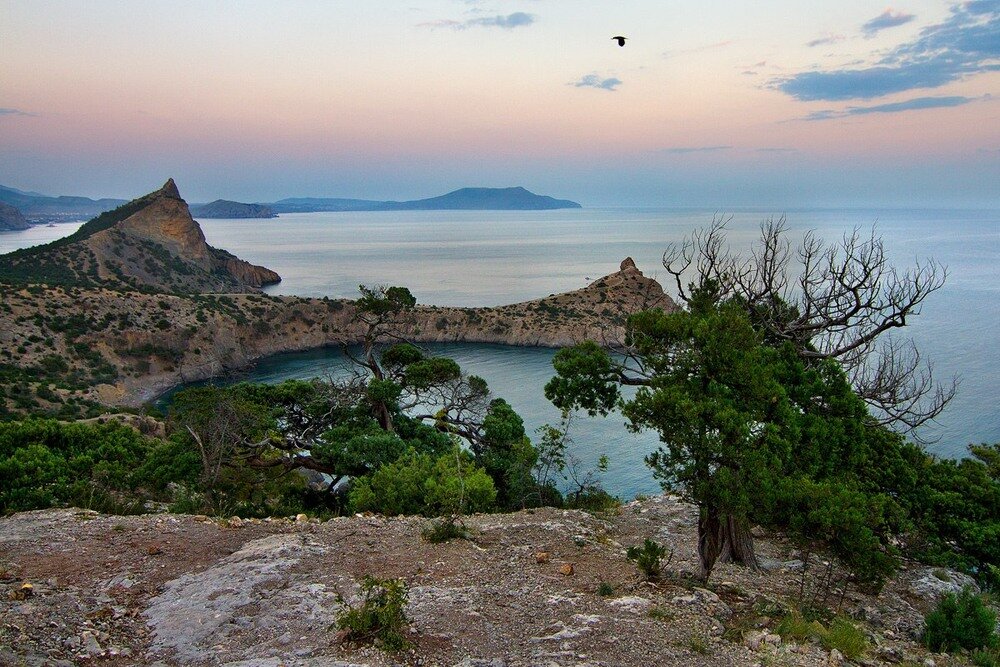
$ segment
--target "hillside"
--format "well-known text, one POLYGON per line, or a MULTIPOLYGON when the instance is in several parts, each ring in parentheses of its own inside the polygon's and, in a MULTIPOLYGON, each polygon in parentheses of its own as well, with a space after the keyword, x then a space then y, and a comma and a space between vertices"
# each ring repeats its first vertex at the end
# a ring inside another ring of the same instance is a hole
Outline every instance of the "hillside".
MULTIPOLYGON (((598 514, 549 508, 468 518, 471 539, 431 545, 419 536, 427 520, 417 517, 356 516, 329 520, 247 519, 176 515, 110 516, 70 509, 28 512, 0 518, 0 584, 10 592, 30 581, 34 595, 22 601, 0 596, 6 641, 0 642, 0 664, 223 665, 230 667, 387 667, 391 665, 466 667, 647 667, 784 665, 806 667, 836 667, 849 664, 842 654, 813 641, 775 634, 780 621, 801 596, 800 580, 810 593, 827 571, 821 554, 804 554, 778 535, 760 536, 756 546, 765 568, 761 573, 728 564, 719 565, 708 588, 695 583, 697 509, 670 497, 654 497, 598 514), (365 575, 403 579, 409 589, 406 634, 411 648, 398 655, 341 641, 333 625, 344 604, 357 604, 360 583, 365 575), (644 581, 624 552, 651 536, 674 552, 665 578, 656 584, 644 581), (811 562, 803 580, 803 559, 811 562)), ((851 590, 841 602, 844 613, 858 619, 868 639, 859 664, 956 665, 968 663, 929 654, 916 642, 925 614, 946 590, 956 590, 969 579, 944 569, 913 566, 900 572, 877 597, 851 590)))
POLYGON ((48 196, 31 192, 26 192, 13 188, 0 186, 0 201, 16 208, 28 219, 37 222, 52 220, 85 219, 113 209, 125 203, 125 200, 106 198, 95 200, 89 198, 76 196, 48 196))
POLYGON ((92 219, 70 236, 45 245, 17 251, 0 257, 0 282, 15 284, 43 283, 49 285, 134 289, 176 293, 231 292, 255 291, 259 287, 280 281, 280 277, 274 272, 239 259, 227 252, 210 246, 171 179, 160 189, 92 219))
POLYGON ((298 198, 284 199, 269 205, 277 212, 360 211, 451 210, 546 210, 572 208, 582 208, 578 203, 535 194, 521 187, 505 188, 463 188, 441 196, 425 199, 405 201, 377 201, 352 199, 298 198))
POLYGON ((251 204, 219 199, 207 204, 195 205, 190 206, 192 216, 197 218, 218 219, 272 218, 277 217, 271 207, 265 204, 251 204))
POLYGON ((30 225, 18 209, 6 203, 0 202, 0 231, 10 231, 28 229, 30 225))
MULTIPOLYGON (((361 333, 352 301, 293 297, 274 297, 264 294, 160 294, 116 289, 63 286, 27 286, 5 289, 4 307, 0 309, 0 381, 19 388, 0 395, 0 413, 44 410, 66 417, 92 413, 97 404, 138 407, 179 383, 204 379, 247 367, 259 358, 283 352, 305 350, 360 341, 361 333)), ((398 333, 415 342, 476 342, 559 347, 589 339, 608 342, 621 341, 627 315, 649 307, 675 308, 659 284, 643 275, 628 258, 619 271, 572 292, 494 308, 415 307, 398 322, 398 333)))

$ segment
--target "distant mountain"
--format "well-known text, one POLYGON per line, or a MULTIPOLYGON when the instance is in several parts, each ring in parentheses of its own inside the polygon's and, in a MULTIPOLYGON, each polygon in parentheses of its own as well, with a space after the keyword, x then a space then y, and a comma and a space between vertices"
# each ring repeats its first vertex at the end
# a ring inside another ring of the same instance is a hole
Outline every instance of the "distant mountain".
POLYGON ((30 225, 18 209, 6 203, 0 202, 0 231, 21 230, 29 228, 30 225))
POLYGON ((505 188, 463 188, 441 196, 426 199, 406 201, 379 201, 352 199, 298 198, 283 199, 270 205, 275 212, 358 211, 431 210, 546 210, 572 208, 582 208, 579 203, 535 194, 521 187, 505 188))
POLYGON ((190 207, 192 216, 197 218, 220 219, 265 218, 272 218, 277 217, 272 208, 265 204, 251 204, 219 199, 207 204, 195 204, 190 207))
POLYGON ((0 201, 16 208, 30 221, 43 221, 51 219, 88 218, 125 204, 126 200, 106 198, 95 200, 84 197, 72 196, 64 196, 52 197, 0 186, 0 201))
POLYGON ((19 284, 30 283, 139 289, 173 293, 246 292, 281 281, 279 275, 263 267, 253 265, 225 251, 208 245, 201 229, 171 179, 160 189, 102 214, 86 223, 71 235, 48 244, 24 249, 0 256, 0 281, 19 284))

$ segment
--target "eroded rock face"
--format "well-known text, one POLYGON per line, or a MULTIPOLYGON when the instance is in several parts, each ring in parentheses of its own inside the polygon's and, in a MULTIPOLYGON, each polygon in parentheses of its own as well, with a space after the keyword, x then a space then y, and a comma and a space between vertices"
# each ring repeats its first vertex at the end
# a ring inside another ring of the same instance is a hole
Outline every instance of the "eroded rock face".
POLYGON ((171 178, 159 189, 89 221, 71 236, 47 245, 0 257, 0 271, 7 280, 17 283, 67 284, 90 287, 137 288, 172 293, 237 293, 255 291, 261 286, 278 282, 280 278, 275 272, 246 262, 225 251, 211 247, 171 178))

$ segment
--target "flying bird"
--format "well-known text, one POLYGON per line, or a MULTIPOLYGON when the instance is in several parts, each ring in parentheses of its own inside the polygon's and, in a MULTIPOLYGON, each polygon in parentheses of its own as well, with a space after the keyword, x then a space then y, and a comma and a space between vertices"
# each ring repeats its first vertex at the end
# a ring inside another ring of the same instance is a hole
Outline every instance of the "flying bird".
POLYGON ((617 44, 621 47, 624 47, 627 38, 619 35, 620 36, 615 36, 610 39, 615 40, 619 43, 617 44))

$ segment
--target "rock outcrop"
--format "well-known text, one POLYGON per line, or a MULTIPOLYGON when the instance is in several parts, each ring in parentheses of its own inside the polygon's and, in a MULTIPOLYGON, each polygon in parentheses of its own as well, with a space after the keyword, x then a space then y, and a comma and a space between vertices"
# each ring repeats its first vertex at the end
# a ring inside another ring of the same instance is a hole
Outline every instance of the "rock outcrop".
POLYGON ((24 230, 30 227, 30 225, 18 209, 6 203, 0 202, 0 231, 24 230))
MULTIPOLYGON (((109 516, 72 508, 27 512, 0 518, 0 613, 8 641, 0 642, 0 664, 84 664, 255 667, 387 667, 400 664, 451 667, 603 666, 730 667, 772 664, 823 667, 841 663, 842 658, 817 642, 776 634, 782 616, 801 601, 802 569, 780 567, 759 571, 720 563, 707 587, 692 580, 697 568, 697 507, 660 495, 599 514, 549 508, 465 518, 471 538, 433 545, 420 537, 426 518, 359 516, 328 520, 250 519, 176 515, 109 516), (359 586, 365 577, 402 578, 408 588, 405 634, 411 646, 399 655, 337 639, 336 619, 346 606, 359 603, 359 586), (673 554, 662 581, 647 583, 626 555, 626 549, 652 536, 673 554), (28 581, 34 594, 24 601, 11 594, 28 581)), ((918 643, 919 622, 931 605, 911 601, 900 583, 908 574, 905 570, 876 597, 851 589, 837 604, 841 613, 860 622, 871 649, 857 662, 865 665, 924 664, 930 654, 918 643)), ((791 542, 773 535, 756 540, 757 554, 780 564, 805 556, 791 542)), ((813 554, 806 586, 820 585, 825 568, 820 554, 813 554)))
POLYGON ((171 293, 236 292, 254 291, 261 286, 278 282, 281 277, 266 268, 253 265, 226 252, 209 246, 199 225, 192 217, 187 204, 181 197, 174 182, 171 178, 158 190, 101 215, 86 223, 75 234, 44 246, 25 249, 0 257, 0 280, 15 283, 35 283, 140 289, 171 293))

